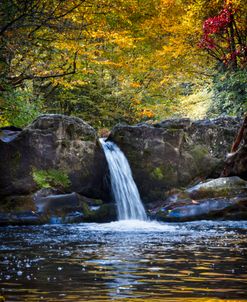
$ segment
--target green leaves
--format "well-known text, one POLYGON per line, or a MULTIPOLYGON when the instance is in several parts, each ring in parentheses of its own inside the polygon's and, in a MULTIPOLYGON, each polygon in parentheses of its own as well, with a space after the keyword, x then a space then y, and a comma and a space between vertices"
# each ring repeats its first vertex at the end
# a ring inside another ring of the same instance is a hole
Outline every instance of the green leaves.
POLYGON ((246 85, 247 79, 247 70, 239 70, 237 71, 230 71, 223 73, 219 73, 215 75, 213 83, 212 90, 213 94, 211 107, 209 109, 209 115, 212 116, 218 115, 224 113, 230 115, 237 115, 241 116, 243 114, 247 111, 247 89, 246 85))
POLYGON ((70 184, 70 181, 68 176, 64 171, 52 169, 46 170, 38 170, 34 169, 32 173, 33 178, 39 188, 52 188, 63 189, 61 190, 68 188, 70 184))
POLYGON ((23 127, 32 122, 37 116, 41 114, 42 110, 42 102, 41 97, 34 99, 32 92, 32 87, 27 87, 24 89, 19 88, 15 89, 10 88, 2 93, 0 100, 0 106, 4 114, 4 118, 9 125, 13 125, 17 127, 23 127))

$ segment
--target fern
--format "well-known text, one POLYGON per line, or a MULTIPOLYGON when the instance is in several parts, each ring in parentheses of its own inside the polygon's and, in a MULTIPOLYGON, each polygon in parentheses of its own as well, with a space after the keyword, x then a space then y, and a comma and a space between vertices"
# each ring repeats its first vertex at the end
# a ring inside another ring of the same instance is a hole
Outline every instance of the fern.
POLYGON ((52 188, 50 187, 56 188, 65 189, 69 187, 71 183, 68 176, 64 171, 52 169, 46 170, 38 170, 34 169, 32 173, 33 178, 35 182, 38 186, 40 188, 52 188))

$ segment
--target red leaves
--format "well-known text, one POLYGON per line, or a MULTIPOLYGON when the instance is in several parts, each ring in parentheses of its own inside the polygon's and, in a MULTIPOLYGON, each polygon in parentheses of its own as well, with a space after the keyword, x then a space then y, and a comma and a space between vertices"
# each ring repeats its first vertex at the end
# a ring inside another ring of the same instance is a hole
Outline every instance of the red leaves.
POLYGON ((225 31, 232 19, 231 16, 232 16, 232 12, 227 8, 226 8, 222 10, 218 16, 213 17, 206 20, 203 25, 204 35, 214 34, 218 33, 222 31, 225 31))
POLYGON ((245 45, 243 37, 245 37, 244 31, 241 28, 241 16, 238 12, 233 6, 231 2, 225 3, 223 8, 217 16, 211 17, 204 21, 203 28, 203 35, 198 45, 201 48, 207 50, 209 54, 216 59, 221 62, 228 68, 235 68, 239 65, 243 65, 246 58, 245 45))
POLYGON ((213 37, 212 39, 209 35, 205 35, 201 40, 199 44, 198 45, 200 48, 205 49, 214 49, 216 47, 213 37))
POLYGON ((216 47, 216 42, 214 38, 212 37, 216 34, 225 33, 227 30, 229 25, 232 21, 233 13, 231 8, 228 4, 217 16, 210 18, 209 18, 204 22, 203 27, 203 36, 199 44, 200 49, 201 48, 208 49, 212 49, 216 47))

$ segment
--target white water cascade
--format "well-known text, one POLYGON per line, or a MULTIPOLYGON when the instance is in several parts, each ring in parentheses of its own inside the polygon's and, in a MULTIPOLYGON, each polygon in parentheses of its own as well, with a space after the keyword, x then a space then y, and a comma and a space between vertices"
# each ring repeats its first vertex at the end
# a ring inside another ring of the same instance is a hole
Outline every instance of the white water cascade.
POLYGON ((105 141, 104 139, 100 139, 101 144, 103 148, 108 164, 110 173, 110 175, 112 192, 114 196, 117 205, 118 217, 119 220, 147 220, 147 216, 145 210, 141 201, 139 193, 136 185, 133 179, 130 167, 128 162, 125 156, 122 152, 117 145, 110 141, 105 141))

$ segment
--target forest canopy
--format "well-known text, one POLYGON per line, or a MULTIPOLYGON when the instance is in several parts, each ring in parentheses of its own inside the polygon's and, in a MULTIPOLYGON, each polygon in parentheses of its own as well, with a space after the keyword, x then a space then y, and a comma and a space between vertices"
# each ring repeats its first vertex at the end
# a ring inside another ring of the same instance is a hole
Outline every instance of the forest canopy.
POLYGON ((247 3, 242 0, 225 1, 219 0, 200 0, 194 1, 166 0, 8 0, 2 0, 0 9, 0 126, 11 125, 23 127, 41 113, 59 113, 78 116, 97 128, 111 127, 118 122, 135 123, 146 121, 152 122, 168 117, 188 116, 192 118, 213 117, 223 114, 240 115, 247 111, 246 86, 247 75, 246 68, 247 3))

